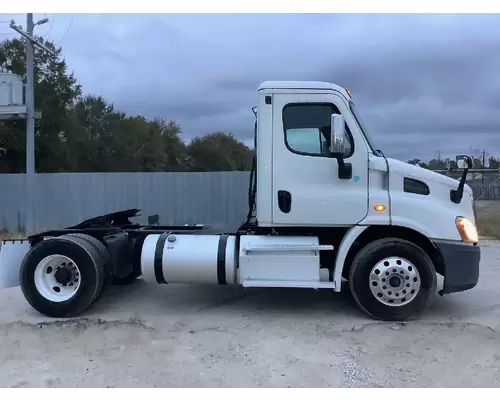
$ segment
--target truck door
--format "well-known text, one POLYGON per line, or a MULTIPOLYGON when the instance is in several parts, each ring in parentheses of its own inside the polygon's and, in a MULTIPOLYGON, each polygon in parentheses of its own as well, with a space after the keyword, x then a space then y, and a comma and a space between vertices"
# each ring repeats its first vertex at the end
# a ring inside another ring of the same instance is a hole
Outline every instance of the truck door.
POLYGON ((325 91, 324 93, 274 94, 272 99, 273 111, 273 225, 282 226, 332 226, 353 225, 364 219, 368 210, 368 149, 344 98, 332 91, 325 91), (352 178, 340 180, 338 171, 339 167, 336 159, 329 154, 329 128, 332 113, 340 113, 344 116, 346 123, 345 139, 346 147, 344 162, 352 164, 352 178))

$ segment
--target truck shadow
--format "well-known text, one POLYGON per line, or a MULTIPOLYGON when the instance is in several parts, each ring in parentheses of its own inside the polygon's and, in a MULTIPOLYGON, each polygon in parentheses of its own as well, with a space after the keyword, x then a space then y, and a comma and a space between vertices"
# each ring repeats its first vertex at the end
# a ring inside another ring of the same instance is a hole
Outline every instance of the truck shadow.
POLYGON ((101 310, 118 307, 123 308, 134 308, 154 312, 171 313, 189 313, 219 309, 244 313, 255 313, 278 312, 282 314, 297 314, 297 312, 306 312, 310 314, 324 314, 342 310, 345 313, 361 315, 347 285, 343 287, 339 294, 327 289, 316 290, 310 289, 280 288, 250 288, 246 289, 240 286, 227 286, 192 284, 153 285, 144 283, 140 278, 134 284, 127 286, 117 286, 108 288, 104 293, 93 309, 97 307, 101 310))
MULTIPOLYGON (((138 315, 146 315, 155 317, 172 315, 176 316, 210 312, 241 316, 259 315, 264 316, 306 316, 312 318, 339 318, 370 319, 358 307, 349 289, 347 282, 343 282, 342 292, 338 293, 327 289, 316 290, 308 289, 280 288, 252 288, 246 289, 240 286, 227 286, 192 284, 180 284, 158 285, 146 284, 140 278, 133 285, 109 287, 92 309, 91 314, 112 311, 131 311, 138 315)), ((445 319, 452 314, 461 314, 460 304, 450 299, 437 296, 435 302, 425 314, 425 318, 430 316, 445 319)))

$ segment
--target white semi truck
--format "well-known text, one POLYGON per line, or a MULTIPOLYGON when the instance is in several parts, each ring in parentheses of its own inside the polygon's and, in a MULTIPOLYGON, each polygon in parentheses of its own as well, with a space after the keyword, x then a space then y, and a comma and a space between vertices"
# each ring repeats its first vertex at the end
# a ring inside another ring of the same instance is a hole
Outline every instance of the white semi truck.
MULTIPOLYGON (((72 317, 88 309, 99 297, 108 284, 127 284, 140 277, 150 284, 199 283, 253 287, 274 287, 323 289, 340 292, 345 278, 359 307, 373 318, 392 321, 408 319, 423 311, 437 295, 472 289, 478 282, 480 257, 473 194, 465 179, 472 162, 469 156, 457 156, 457 166, 464 170, 460 181, 386 157, 375 145, 361 121, 349 91, 333 84, 321 82, 263 82, 258 89, 258 104, 256 108, 255 139, 256 154, 250 179, 248 220, 237 229, 217 230, 203 225, 179 226, 142 226, 129 221, 139 210, 126 210, 90 219, 72 227, 40 233, 29 237, 29 247, 18 247, 22 253, 9 257, 20 260, 19 265, 10 264, 3 258, 1 268, 18 268, 21 288, 27 301, 39 312, 52 317, 72 317), (437 274, 444 277, 442 289, 437 288, 437 274)), ((3 246, 16 245, 7 241, 3 246)))

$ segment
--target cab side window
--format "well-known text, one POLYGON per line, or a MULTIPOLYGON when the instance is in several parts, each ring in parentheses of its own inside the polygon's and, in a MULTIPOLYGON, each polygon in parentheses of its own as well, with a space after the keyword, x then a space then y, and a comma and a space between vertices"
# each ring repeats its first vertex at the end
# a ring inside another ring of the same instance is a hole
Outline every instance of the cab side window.
MULTIPOLYGON (((330 127, 331 114, 335 113, 340 114, 339 110, 332 104, 296 103, 285 106, 283 110, 283 122, 285 134, 285 142, 288 149, 297 154, 329 157, 330 127)), ((346 150, 344 153, 344 158, 351 157, 353 150, 353 143, 351 135, 346 124, 345 137, 346 150)))

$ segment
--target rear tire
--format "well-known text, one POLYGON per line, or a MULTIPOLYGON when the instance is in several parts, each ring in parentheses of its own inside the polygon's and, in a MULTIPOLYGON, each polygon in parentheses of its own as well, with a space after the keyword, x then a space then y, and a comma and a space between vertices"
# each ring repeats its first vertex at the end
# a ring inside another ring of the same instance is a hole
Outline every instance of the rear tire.
POLYGON ((111 257, 109 252, 106 246, 99 240, 89 235, 80 233, 72 233, 65 236, 73 237, 77 240, 82 240, 93 246, 96 252, 98 257, 100 257, 99 263, 103 264, 105 267, 105 271, 106 275, 105 282, 100 292, 94 302, 98 300, 100 296, 107 286, 112 285, 112 277, 108 267, 109 261, 111 257))
POLYGON ((44 240, 35 245, 25 257, 21 266, 20 277, 21 288, 25 298, 32 307, 46 316, 62 318, 77 316, 93 304, 102 291, 106 276, 104 260, 95 248, 86 241, 70 235, 63 236, 44 240), (61 273, 56 275, 60 268, 61 273))
POLYGON ((376 319, 388 321, 402 321, 418 315, 430 305, 436 294, 437 278, 434 266, 428 255, 419 247, 405 240, 394 238, 384 238, 370 243, 360 250, 354 259, 349 274, 349 285, 355 301, 364 312, 376 319))

